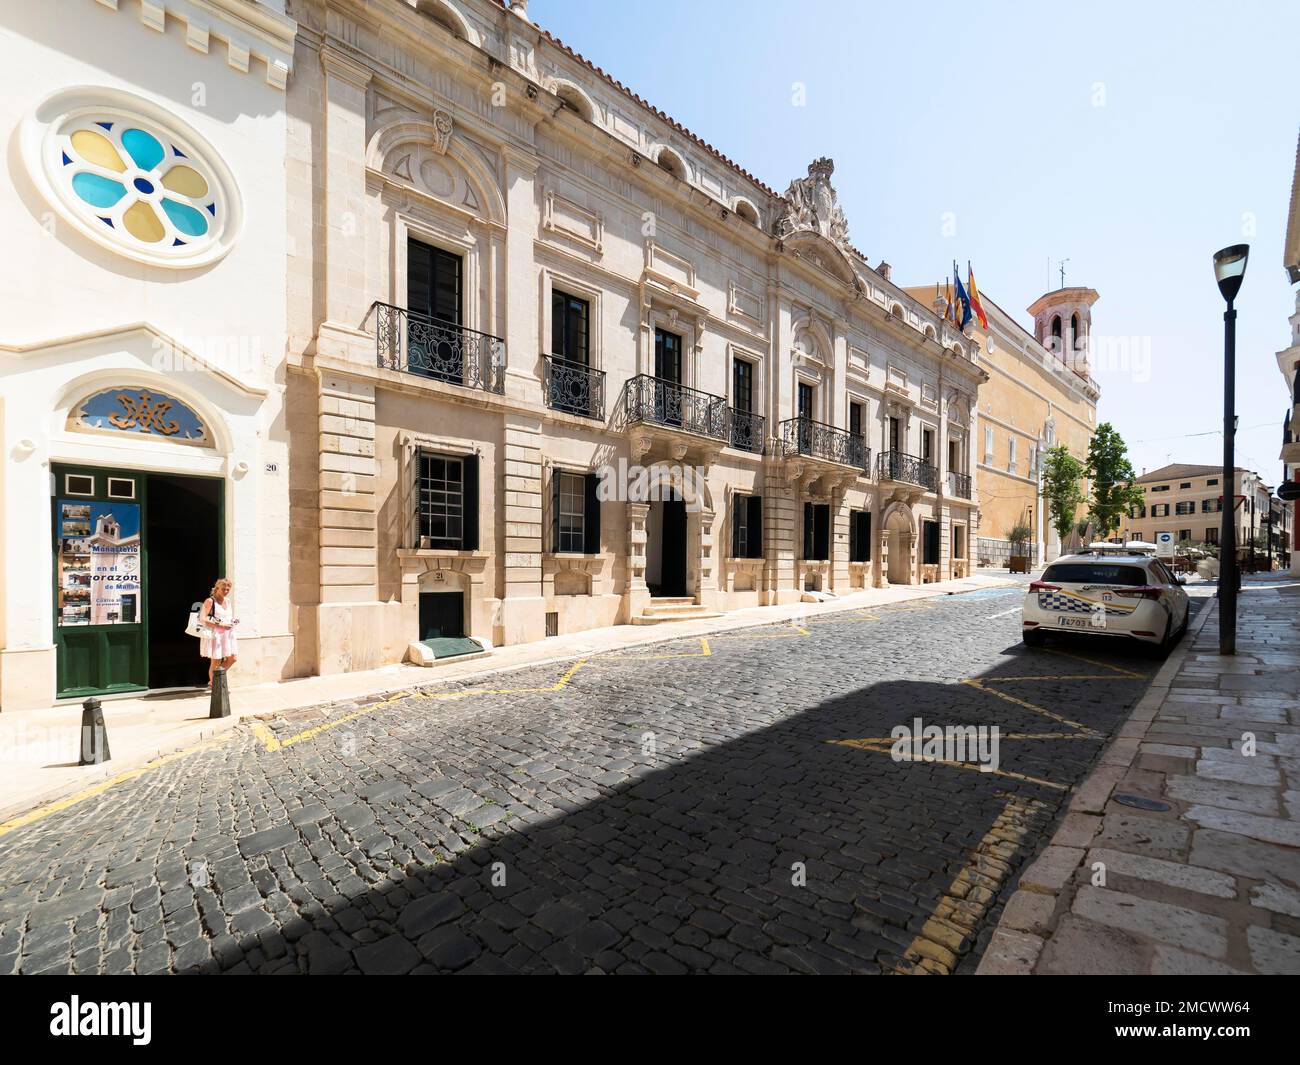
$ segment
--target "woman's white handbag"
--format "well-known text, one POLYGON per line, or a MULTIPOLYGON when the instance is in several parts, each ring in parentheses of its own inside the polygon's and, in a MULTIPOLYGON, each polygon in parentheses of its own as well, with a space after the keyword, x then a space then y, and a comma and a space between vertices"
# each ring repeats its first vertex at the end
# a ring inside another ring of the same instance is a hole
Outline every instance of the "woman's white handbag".
POLYGON ((204 630, 200 620, 200 614, 202 607, 202 603, 196 603, 192 605, 187 625, 185 631, 187 635, 197 638, 201 638, 204 634, 204 630))

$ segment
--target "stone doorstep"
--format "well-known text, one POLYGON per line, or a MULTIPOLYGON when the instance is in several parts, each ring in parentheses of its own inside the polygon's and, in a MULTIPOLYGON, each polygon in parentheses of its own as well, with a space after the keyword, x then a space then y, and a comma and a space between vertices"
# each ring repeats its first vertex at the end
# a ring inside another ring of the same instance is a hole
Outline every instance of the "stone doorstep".
MULTIPOLYGON (((809 618, 874 607, 883 608, 918 600, 987 589, 1020 587, 1020 582, 989 573, 923 585, 897 585, 882 589, 861 589, 841 599, 818 604, 798 603, 777 607, 746 608, 723 615, 724 621, 689 619, 678 622, 685 631, 664 632, 661 627, 623 625, 573 634, 573 648, 514 664, 500 662, 500 652, 510 648, 444 660, 436 678, 442 681, 444 670, 458 674, 446 679, 455 681, 564 662, 589 655, 781 623, 792 617, 809 618), (467 659, 483 659, 467 670, 456 667, 467 659), (614 633, 618 638, 605 644, 595 634, 614 633), (758 611, 774 611, 773 616, 755 616, 758 611)), ((305 702, 292 704, 291 684, 321 680, 318 676, 235 689, 231 695, 275 693, 277 705, 183 728, 179 725, 132 747, 128 754, 121 751, 107 763, 79 768, 74 778, 47 785, 38 783, 0 794, 0 822, 8 821, 50 803, 66 799, 160 758, 188 749, 244 721, 257 721, 334 701, 304 683, 305 702)), ((378 686, 342 698, 386 697, 425 680, 412 677, 408 684, 395 684, 390 667, 383 667, 373 672, 384 675, 378 686)), ((56 712, 75 713, 78 705, 72 700, 48 709, 0 715, 0 727, 14 723, 25 726, 36 724, 33 716, 56 712)), ((350 687, 362 674, 337 674, 350 687)), ((541 646, 543 641, 509 647, 529 648, 541 646)), ((111 745, 114 722, 107 712, 111 745)), ((105 699, 106 711, 111 711, 111 703, 118 700, 105 699)), ((149 721, 129 728, 149 727, 149 721)), ((414 674, 418 667, 401 667, 414 674)))
MULTIPOLYGON (((1063 821, 1040 856, 1023 871, 976 971, 978 975, 1031 975, 1047 943, 1058 926, 1068 897, 1067 890, 1102 824, 1102 818, 1115 786, 1124 778, 1142 746, 1146 728, 1140 733, 1115 734, 1094 771, 1075 790, 1063 821), (1117 752, 1115 760, 1106 760, 1114 748, 1117 752)), ((1177 649, 1164 663, 1125 724, 1144 720, 1148 728, 1153 723, 1165 698, 1175 691, 1169 683, 1195 648, 1198 637, 1218 608, 1212 602, 1201 611, 1177 649)))

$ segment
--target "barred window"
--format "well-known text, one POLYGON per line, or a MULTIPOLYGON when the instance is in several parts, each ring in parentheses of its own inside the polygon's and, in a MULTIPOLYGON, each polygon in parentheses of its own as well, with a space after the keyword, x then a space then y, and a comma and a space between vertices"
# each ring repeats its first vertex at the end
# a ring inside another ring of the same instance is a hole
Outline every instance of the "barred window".
POLYGON ((459 548, 463 539, 464 501, 463 463, 460 458, 423 452, 420 456, 418 498, 420 536, 429 538, 433 547, 459 548))
POLYGON ((585 479, 583 475, 557 471, 555 475, 558 479, 558 530, 557 551, 583 553, 585 533, 585 479))

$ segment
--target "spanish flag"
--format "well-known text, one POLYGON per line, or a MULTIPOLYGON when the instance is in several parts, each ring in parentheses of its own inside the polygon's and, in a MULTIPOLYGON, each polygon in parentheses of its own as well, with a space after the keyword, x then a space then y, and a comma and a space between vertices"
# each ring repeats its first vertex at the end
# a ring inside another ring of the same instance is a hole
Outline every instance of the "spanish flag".
POLYGON ((978 319, 983 330, 988 331, 988 321, 982 305, 969 260, 968 261, 968 282, 967 286, 970 304, 978 319))
POLYGON ((958 329, 963 331, 970 321, 972 317, 971 305, 969 297, 960 279, 957 265, 954 259, 953 266, 953 274, 957 303, 955 310, 959 312, 958 329))

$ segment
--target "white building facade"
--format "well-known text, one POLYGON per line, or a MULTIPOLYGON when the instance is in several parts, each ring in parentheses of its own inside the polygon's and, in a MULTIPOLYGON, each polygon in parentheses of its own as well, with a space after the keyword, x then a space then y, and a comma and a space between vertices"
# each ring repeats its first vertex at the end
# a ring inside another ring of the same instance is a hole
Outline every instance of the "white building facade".
POLYGON ((0 709, 48 706, 55 698, 200 684, 207 675, 195 641, 184 634, 189 608, 225 573, 235 581, 242 656, 232 679, 243 683, 295 674, 288 596, 288 452, 283 408, 286 299, 285 87, 293 59, 294 24, 279 0, 54 0, 4 6, 0 29, 0 122, 12 151, 0 183, 0 228, 7 240, 0 266, 0 427, 5 453, 0 490, 0 709))

